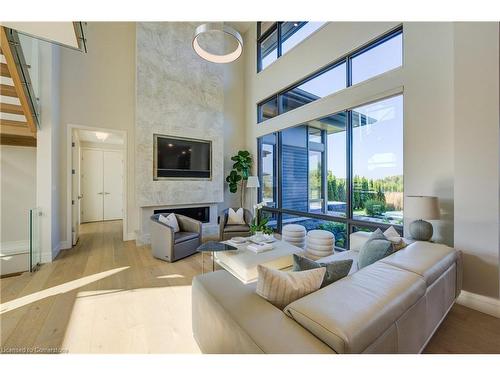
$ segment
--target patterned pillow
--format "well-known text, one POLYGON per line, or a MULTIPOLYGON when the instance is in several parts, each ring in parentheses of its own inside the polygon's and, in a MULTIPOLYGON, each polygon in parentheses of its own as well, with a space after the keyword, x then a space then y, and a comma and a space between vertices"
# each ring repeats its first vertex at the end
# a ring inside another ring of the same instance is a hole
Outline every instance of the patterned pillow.
POLYGON ((391 241, 393 248, 394 251, 398 251, 407 246, 406 242, 404 240, 392 225, 387 230, 383 232, 384 236, 390 241, 391 241))
POLYGON ((353 261, 352 259, 341 260, 329 262, 327 263, 317 262, 304 257, 302 257, 296 254, 293 254, 293 271, 301 271, 320 268, 323 267, 326 269, 325 275, 321 287, 322 288, 348 275, 352 265, 353 261))
POLYGON ((258 280, 256 289, 256 293, 280 309, 284 309, 287 305, 296 300, 319 289, 322 283, 326 270, 324 267, 300 272, 287 272, 269 268, 258 264, 258 280))
POLYGON ((358 269, 365 267, 393 253, 394 249, 391 242, 384 235, 382 231, 379 228, 371 234, 369 238, 360 250, 358 258, 358 269))

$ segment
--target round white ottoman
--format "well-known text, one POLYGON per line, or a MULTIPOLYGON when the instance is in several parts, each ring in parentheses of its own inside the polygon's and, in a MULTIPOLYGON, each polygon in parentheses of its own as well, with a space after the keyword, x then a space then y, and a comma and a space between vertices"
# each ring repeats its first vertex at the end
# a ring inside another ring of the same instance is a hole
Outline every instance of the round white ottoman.
POLYGON ((305 227, 301 225, 295 224, 288 224, 283 227, 282 232, 282 240, 287 242, 293 245, 303 249, 305 245, 306 231, 305 227))
POLYGON ((316 258, 320 258, 328 256, 334 253, 335 239, 333 233, 323 230, 312 230, 307 233, 307 238, 306 253, 312 257, 316 258))

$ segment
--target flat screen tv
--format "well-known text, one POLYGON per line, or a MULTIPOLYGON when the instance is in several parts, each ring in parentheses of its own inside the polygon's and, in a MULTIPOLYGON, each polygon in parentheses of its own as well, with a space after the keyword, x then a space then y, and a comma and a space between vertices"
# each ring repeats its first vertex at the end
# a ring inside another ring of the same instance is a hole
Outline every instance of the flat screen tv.
POLYGON ((212 146, 210 141, 160 135, 154 134, 154 180, 169 179, 211 179, 211 168, 212 146))

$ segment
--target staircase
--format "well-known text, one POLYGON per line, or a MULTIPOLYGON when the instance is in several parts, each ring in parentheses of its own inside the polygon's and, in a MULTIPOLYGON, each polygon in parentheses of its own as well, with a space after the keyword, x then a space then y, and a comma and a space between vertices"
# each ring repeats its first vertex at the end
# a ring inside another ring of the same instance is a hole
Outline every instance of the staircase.
POLYGON ((0 144, 5 145, 10 145, 36 147, 36 139, 37 129, 36 120, 28 96, 28 92, 26 89, 26 80, 23 72, 19 67, 20 63, 15 51, 9 42, 7 31, 4 27, 0 27, 0 135, 0 144))

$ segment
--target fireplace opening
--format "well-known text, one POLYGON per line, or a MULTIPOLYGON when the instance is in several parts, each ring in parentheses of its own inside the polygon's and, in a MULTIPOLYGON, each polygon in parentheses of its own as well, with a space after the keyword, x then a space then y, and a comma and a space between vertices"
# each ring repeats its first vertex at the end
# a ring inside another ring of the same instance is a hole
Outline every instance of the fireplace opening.
POLYGON ((210 222, 210 207, 206 206, 207 207, 195 207, 177 208, 155 209, 154 214, 174 213, 186 216, 202 222, 202 223, 206 223, 210 222))

